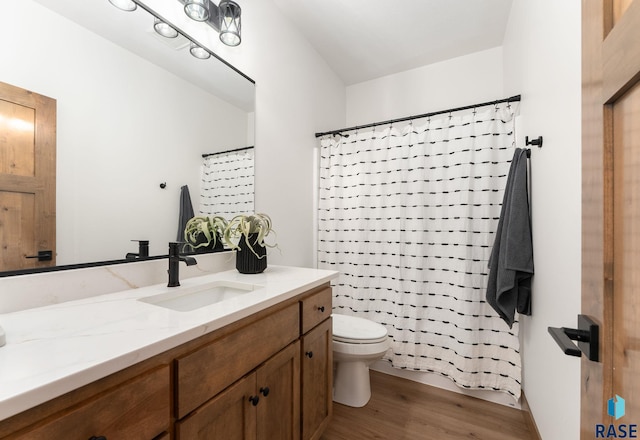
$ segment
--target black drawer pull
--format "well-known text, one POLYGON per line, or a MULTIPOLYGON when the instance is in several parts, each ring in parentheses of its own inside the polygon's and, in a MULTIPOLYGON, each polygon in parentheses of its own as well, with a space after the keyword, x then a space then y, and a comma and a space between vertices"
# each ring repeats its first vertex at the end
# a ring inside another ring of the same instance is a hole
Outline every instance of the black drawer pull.
MULTIPOLYGON (((38 261, 52 261, 52 258, 53 254, 51 250, 46 250, 42 251, 38 251, 38 254, 36 255, 29 256, 25 256, 25 258, 30 259, 38 259, 38 261)), ((107 439, 103 437, 97 437, 93 436, 98 440, 107 439)))
POLYGON ((313 352, 311 351, 307 351, 309 352, 305 352, 305 354, 308 358, 312 358, 313 356, 313 352))
POLYGON ((319 308, 318 306, 318 310, 322 313, 325 311, 325 307, 324 306, 320 306, 319 308))
POLYGON ((267 397, 268 396, 270 391, 269 387, 265 387, 263 388, 261 387, 259 391, 265 397, 267 397))
POLYGON ((249 398, 250 403, 251 402, 253 406, 257 406, 259 402, 259 397, 257 396, 252 396, 250 397, 249 398))

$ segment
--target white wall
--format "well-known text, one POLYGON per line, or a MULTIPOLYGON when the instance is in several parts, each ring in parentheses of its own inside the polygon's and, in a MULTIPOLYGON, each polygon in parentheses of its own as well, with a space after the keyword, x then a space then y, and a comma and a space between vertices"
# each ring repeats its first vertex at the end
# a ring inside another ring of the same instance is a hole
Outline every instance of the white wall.
POLYGON ((503 88, 502 49, 499 47, 425 66, 400 73, 357 84, 347 87, 347 126, 352 126, 420 114, 503 98, 503 88))
POLYGON ((543 440, 579 439, 580 387, 580 362, 578 358, 565 356, 547 332, 547 326, 575 327, 580 307, 581 271, 581 83, 580 2, 547 0, 526 1, 514 0, 504 43, 505 93, 510 94, 521 93, 521 131, 517 142, 523 142, 523 136, 544 136, 544 147, 532 150, 532 214, 535 261, 532 304, 532 316, 523 318, 523 368, 525 393, 543 440))
POLYGON ((23 0, 19 2, 0 2, 0 81, 57 99, 57 264, 64 264, 124 258, 125 253, 136 251, 138 246, 131 239, 150 239, 151 254, 166 254, 168 242, 176 239, 180 186, 188 184, 197 210, 200 175, 201 153, 213 151, 218 147, 245 146, 248 121, 247 113, 230 105, 31 1, 23 0), (165 191, 159 188, 160 181, 168 183, 165 191))

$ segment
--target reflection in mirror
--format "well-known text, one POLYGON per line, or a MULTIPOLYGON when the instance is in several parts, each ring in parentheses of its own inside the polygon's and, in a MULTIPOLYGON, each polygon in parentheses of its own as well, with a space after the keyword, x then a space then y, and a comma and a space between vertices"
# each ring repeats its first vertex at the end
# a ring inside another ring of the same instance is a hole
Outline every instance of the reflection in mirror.
POLYGON ((22 0, 18 2, 0 2, 0 39, 14 42, 0 46, 0 81, 55 99, 57 115, 56 132, 56 265, 63 265, 125 259, 126 253, 138 253, 138 244, 131 240, 149 240, 149 255, 166 255, 168 242, 176 239, 181 188, 188 185, 196 214, 199 210, 203 155, 253 146, 254 85, 251 80, 219 59, 198 60, 189 54, 187 37, 163 38, 153 31, 154 18, 141 6, 133 12, 122 12, 105 0, 22 0))

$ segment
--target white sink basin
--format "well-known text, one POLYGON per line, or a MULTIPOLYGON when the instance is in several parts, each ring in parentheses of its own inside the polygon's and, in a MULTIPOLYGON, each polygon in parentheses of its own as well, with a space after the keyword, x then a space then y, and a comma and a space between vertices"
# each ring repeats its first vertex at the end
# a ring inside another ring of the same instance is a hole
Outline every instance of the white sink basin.
POLYGON ((167 292, 144 298, 140 298, 139 301, 177 311, 190 311, 229 299, 235 298, 252 291, 264 287, 259 285, 227 281, 215 281, 203 285, 186 288, 173 288, 167 292))

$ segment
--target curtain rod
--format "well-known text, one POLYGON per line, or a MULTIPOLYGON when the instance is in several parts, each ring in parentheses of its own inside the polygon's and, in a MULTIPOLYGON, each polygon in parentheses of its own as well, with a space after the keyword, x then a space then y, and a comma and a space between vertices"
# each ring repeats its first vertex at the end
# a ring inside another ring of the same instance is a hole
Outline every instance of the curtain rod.
POLYGON ((254 146, 250 146, 248 147, 244 147, 225 151, 213 153, 210 153, 202 154, 202 157, 205 158, 212 156, 229 153, 252 149, 254 148, 254 146))
POLYGON ((410 120, 423 118, 445 113, 446 113, 470 109, 507 102, 519 102, 521 99, 521 95, 516 95, 511 97, 493 101, 486 102, 478 104, 438 111, 390 120, 362 125, 314 134, 316 138, 327 135, 341 134, 346 131, 351 131, 364 128, 368 128, 410 120))

